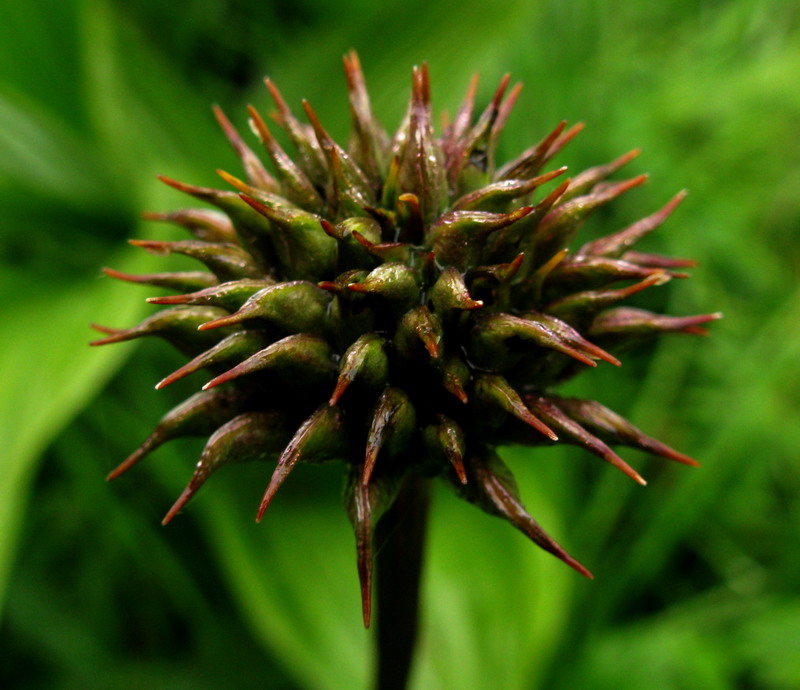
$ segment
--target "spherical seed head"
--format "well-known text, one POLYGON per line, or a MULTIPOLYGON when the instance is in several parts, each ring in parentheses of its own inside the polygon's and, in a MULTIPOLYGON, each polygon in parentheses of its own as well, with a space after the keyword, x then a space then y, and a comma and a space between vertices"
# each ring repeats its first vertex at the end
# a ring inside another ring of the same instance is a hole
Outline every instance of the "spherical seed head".
POLYGON ((681 192, 651 216, 582 245, 575 238, 594 211, 646 181, 642 174, 620 182, 608 179, 640 153, 636 150, 565 180, 565 169, 549 162, 583 127, 562 124, 514 159, 497 166, 495 146, 520 90, 505 77, 484 111, 474 115, 476 78, 451 124, 436 134, 427 65, 413 70, 409 109, 397 132, 390 137, 374 117, 357 55, 344 56, 353 131, 347 148, 333 141, 308 103, 303 103, 307 123, 297 118, 272 82, 266 83, 277 110, 274 119, 287 133, 295 154, 284 151, 255 107, 249 107, 251 128, 262 145, 271 173, 217 106, 213 112, 243 165, 245 180, 219 170, 229 189, 202 188, 161 177, 165 183, 215 208, 148 215, 151 219, 176 223, 191 232, 191 239, 173 242, 132 242, 150 252, 188 255, 204 265, 204 271, 133 276, 106 269, 110 277, 172 289, 180 294, 149 301, 170 306, 128 330, 95 327, 106 335, 97 345, 157 334, 183 351, 191 360, 156 386, 162 387, 202 369, 210 374, 201 391, 164 417, 146 442, 108 476, 113 479, 170 439, 191 434, 210 437, 188 486, 164 520, 169 522, 220 465, 253 460, 277 462, 257 514, 259 520, 297 462, 341 461, 348 465, 345 507, 355 530, 366 625, 369 621, 373 529, 408 474, 438 477, 468 501, 508 522, 582 574, 592 575, 560 547, 525 510, 512 475, 493 449, 509 442, 541 447, 563 442, 581 446, 643 485, 645 480, 608 446, 616 444, 639 448, 688 465, 695 461, 650 437, 597 402, 559 397, 554 387, 589 367, 621 364, 614 353, 663 333, 704 333, 702 325, 720 315, 669 317, 618 305, 633 294, 665 283, 690 262, 633 251, 633 246, 665 221, 685 195, 681 192))

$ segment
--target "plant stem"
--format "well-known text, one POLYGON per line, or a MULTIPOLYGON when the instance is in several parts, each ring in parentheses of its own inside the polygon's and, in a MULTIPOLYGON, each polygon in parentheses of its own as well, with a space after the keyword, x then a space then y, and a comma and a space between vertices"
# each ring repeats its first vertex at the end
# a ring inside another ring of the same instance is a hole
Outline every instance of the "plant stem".
POLYGON ((376 690, 405 690, 411 669, 419 622, 420 583, 430 494, 429 481, 419 476, 411 476, 406 479, 392 508, 382 517, 377 526, 377 543, 381 545, 376 558, 377 573, 377 663, 375 685, 376 690))

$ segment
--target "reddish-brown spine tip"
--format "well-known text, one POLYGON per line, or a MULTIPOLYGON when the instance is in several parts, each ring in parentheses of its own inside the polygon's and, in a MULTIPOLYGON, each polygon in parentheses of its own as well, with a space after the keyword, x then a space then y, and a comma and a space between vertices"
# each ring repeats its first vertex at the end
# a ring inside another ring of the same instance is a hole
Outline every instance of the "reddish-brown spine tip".
POLYGON ((240 193, 239 197, 254 209, 263 215, 269 217, 270 213, 269 207, 244 193, 240 193))
POLYGON ((368 486, 376 461, 380 446, 373 442, 369 442, 367 447, 361 482, 363 486, 368 486))
POLYGON ((588 366, 597 367, 597 363, 595 361, 578 350, 563 343, 559 351, 588 366))
POLYGON ((359 554, 358 563, 358 569, 362 607, 362 617, 364 628, 369 629, 371 622, 372 598, 371 586, 372 584, 372 572, 371 553, 370 547, 367 554, 359 554))
POLYGON ((155 386, 155 390, 161 390, 175 382, 196 371, 197 371, 196 364, 195 366, 193 361, 181 367, 160 381, 155 386))
POLYGON ((105 326, 95 323, 91 323, 90 328, 99 332, 110 335, 115 335, 121 332, 124 329, 118 329, 105 326))
POLYGON ((106 481, 113 481, 139 462, 145 455, 142 449, 138 449, 106 476, 106 481))
POLYGON ((659 454, 668 459, 690 466, 697 467, 701 466, 701 463, 689 456, 674 450, 668 447, 659 448, 659 454))
POLYGON ((591 355, 606 362, 618 367, 622 366, 622 362, 620 360, 601 348, 587 341, 582 344, 585 350, 591 355))
POLYGON ((276 468, 276 472, 273 475, 263 497, 258 509, 256 517, 256 523, 261 523, 265 513, 271 502, 282 480, 281 476, 277 470, 280 468, 276 468))
POLYGON ((448 389, 452 394, 456 396, 459 401, 463 404, 468 404, 468 396, 464 388, 459 385, 451 385, 448 389))
POLYGON ((245 193, 252 190, 252 188, 241 180, 240 180, 233 175, 222 169, 216 169, 216 174, 233 187, 241 192, 245 193))
POLYGON ((351 382, 351 379, 347 377, 341 377, 338 381, 329 401, 329 406, 335 406, 351 382))
POLYGON ((109 267, 103 267, 102 271, 106 276, 121 280, 128 282, 135 282, 136 275, 121 272, 109 267))
POLYGON ((340 234, 337 230, 335 226, 326 219, 320 219, 320 224, 325 233, 329 236, 335 239, 341 239, 340 234))
POLYGON ((198 326, 198 331, 205 331, 223 327, 235 324, 239 322, 239 320, 236 316, 236 314, 232 314, 215 319, 204 323, 198 326))
POLYGON ((238 374, 236 366, 234 368, 216 377, 202 386, 201 390, 205 391, 227 382, 237 377, 238 374))
POLYGON ((547 157, 551 158, 576 137, 585 127, 585 123, 581 122, 578 122, 565 132, 559 136, 557 140, 551 145, 547 152, 547 157))
POLYGON ((456 455, 452 454, 448 456, 459 480, 462 485, 466 485, 468 482, 466 471, 462 458, 456 455))
POLYGON ((128 243, 133 246, 142 248, 151 253, 157 255, 166 255, 170 253, 170 247, 171 243, 167 241, 134 239, 129 239, 128 243))
POLYGON ((317 283, 318 287, 329 292, 335 293, 339 293, 339 285, 332 281, 321 281, 317 283))
POLYGON ((302 99, 302 106, 310 123, 322 145, 324 141, 326 145, 332 142, 330 136, 322 125, 311 105, 306 99, 302 99))
POLYGON ((570 567, 585 577, 589 579, 594 579, 594 575, 586 568, 583 565, 568 554, 564 553, 561 557, 561 560, 570 567))
POLYGON ((150 304, 167 305, 185 304, 189 299, 189 295, 170 295, 168 296, 164 296, 147 298, 146 302, 150 304))
POLYGON ((191 194, 198 189, 197 187, 178 181, 163 175, 157 175, 158 180, 179 191, 191 194))
POLYGON ((421 336, 423 344, 430 355, 433 359, 438 359, 439 355, 439 345, 437 341, 434 337, 429 337, 421 336))
POLYGON ((610 463, 632 479, 641 485, 646 487, 647 483, 646 480, 640 475, 627 463, 618 455, 610 450, 602 455, 603 459, 610 463))
POLYGON ((161 524, 164 526, 168 525, 172 520, 188 502, 196 492, 197 488, 191 482, 184 490, 177 500, 169 510, 163 519, 161 524))

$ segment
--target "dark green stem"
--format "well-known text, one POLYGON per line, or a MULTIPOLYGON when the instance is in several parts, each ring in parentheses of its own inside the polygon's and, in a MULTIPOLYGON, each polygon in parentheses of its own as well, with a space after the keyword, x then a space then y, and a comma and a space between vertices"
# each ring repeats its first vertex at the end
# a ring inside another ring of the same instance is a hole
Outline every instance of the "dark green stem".
POLYGON ((377 573, 377 662, 375 684, 375 690, 405 690, 411 669, 418 629, 420 588, 425 535, 430 497, 429 481, 416 475, 406 479, 392 508, 382 517, 377 526, 376 542, 379 548, 376 560, 377 573))

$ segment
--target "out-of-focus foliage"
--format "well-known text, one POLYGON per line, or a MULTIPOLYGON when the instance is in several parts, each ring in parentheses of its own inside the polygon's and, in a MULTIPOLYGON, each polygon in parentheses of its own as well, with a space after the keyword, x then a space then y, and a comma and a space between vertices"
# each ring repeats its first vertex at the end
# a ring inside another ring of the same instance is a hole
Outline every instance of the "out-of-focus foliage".
POLYGON ((800 8, 794 3, 682 0, 660 4, 584 0, 510 1, 491 7, 434 2, 188 0, 178 6, 147 0, 49 0, 0 4, 0 425, 4 446, 0 464, 0 587, 2 604, 0 686, 15 688, 362 688, 369 673, 370 636, 361 630, 351 531, 339 507, 341 476, 335 467, 296 473, 260 527, 251 520, 270 468, 252 466, 218 474, 185 514, 164 530, 158 521, 189 475, 198 448, 185 443, 166 448, 111 487, 101 479, 196 382, 158 393, 149 388, 177 363, 165 346, 144 342, 135 361, 126 349, 99 352, 86 347, 89 321, 127 326, 145 313, 142 293, 98 277, 100 264, 143 271, 164 265, 124 247, 124 238, 153 232, 137 220, 139 210, 166 210, 186 202, 154 181, 156 172, 200 184, 214 182, 214 168, 236 165, 207 107, 217 100, 241 126, 245 102, 268 103, 258 79, 268 72, 294 104, 306 96, 337 137, 348 127, 338 57, 352 46, 360 52, 378 114, 391 126, 408 92, 411 63, 429 59, 438 108, 454 109, 472 71, 481 71, 483 99, 505 70, 527 84, 504 138, 507 154, 526 146, 561 119, 586 121, 587 129, 560 159, 580 170, 640 145, 646 152, 636 163, 653 181, 595 222, 620 226, 661 206, 678 188, 689 187, 688 201, 651 241, 651 249, 700 259, 690 283, 676 281, 660 292, 674 314, 720 309, 727 314, 710 340, 674 339, 626 358, 622 371, 597 369, 572 388, 631 416, 639 426, 703 461, 696 471, 628 455, 651 481, 642 489, 575 450, 506 451, 532 514, 598 576, 588 583, 511 532, 445 494, 435 496, 426 573, 424 631, 415 680, 417 688, 794 688, 800 685, 800 556, 800 480, 799 447, 800 200, 800 8))

